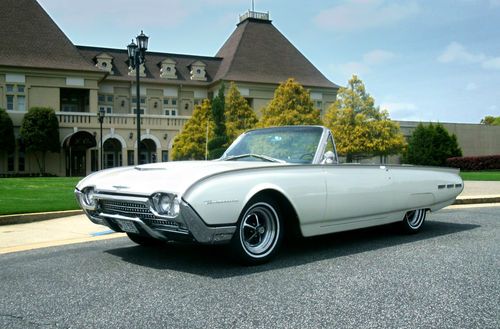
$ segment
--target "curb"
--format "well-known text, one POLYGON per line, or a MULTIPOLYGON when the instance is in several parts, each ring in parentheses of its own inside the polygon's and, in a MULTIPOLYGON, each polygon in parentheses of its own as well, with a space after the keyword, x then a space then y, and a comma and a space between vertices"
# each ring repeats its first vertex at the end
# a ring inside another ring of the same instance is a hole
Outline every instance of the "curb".
POLYGON ((454 203, 452 204, 457 205, 475 204, 492 203, 500 203, 500 196, 477 196, 479 197, 474 197, 460 198, 456 199, 454 203))
POLYGON ((46 220, 83 214, 83 210, 69 210, 67 211, 59 211, 39 213, 16 214, 12 215, 0 215, 0 225, 20 224, 33 222, 46 220))

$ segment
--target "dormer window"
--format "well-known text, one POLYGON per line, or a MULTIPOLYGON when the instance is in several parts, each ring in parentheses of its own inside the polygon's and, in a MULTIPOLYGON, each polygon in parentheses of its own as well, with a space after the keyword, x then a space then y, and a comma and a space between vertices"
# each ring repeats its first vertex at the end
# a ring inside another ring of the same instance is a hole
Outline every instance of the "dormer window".
POLYGON ((113 74, 113 64, 112 66, 113 57, 106 53, 102 53, 96 56, 96 67, 104 71, 106 71, 112 74, 113 74))
POLYGON ((206 72, 206 64, 200 61, 194 61, 190 66, 190 76, 191 80, 207 81, 206 72))
POLYGON ((170 79, 177 79, 175 64, 176 66, 176 62, 173 60, 169 58, 167 58, 161 62, 160 76, 161 78, 170 79))

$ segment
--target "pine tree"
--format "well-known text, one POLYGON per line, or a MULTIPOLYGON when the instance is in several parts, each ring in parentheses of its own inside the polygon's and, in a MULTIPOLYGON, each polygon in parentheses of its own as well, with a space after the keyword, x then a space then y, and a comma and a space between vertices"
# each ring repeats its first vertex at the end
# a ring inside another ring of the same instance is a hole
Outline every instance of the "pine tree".
POLYGON ((231 82, 226 98, 225 114, 227 135, 230 142, 234 141, 240 134, 255 127, 258 121, 257 116, 244 97, 243 98, 235 84, 231 82))
POLYGON ((209 140, 208 145, 208 159, 215 159, 220 158, 228 146, 228 137, 226 133, 225 116, 224 114, 225 110, 225 102, 224 91, 225 87, 223 83, 218 91, 218 95, 212 100, 211 115, 213 120, 214 126, 214 132, 213 137, 209 140))
POLYGON ((320 115, 320 111, 314 107, 308 91, 293 79, 291 78, 279 86, 274 93, 274 97, 266 107, 262 109, 262 116, 258 125, 262 127, 292 125, 317 125, 321 124, 320 115))
POLYGON ((404 158, 404 162, 417 165, 445 166, 448 158, 461 156, 462 152, 458 145, 456 137, 453 133, 451 136, 441 124, 424 126, 423 124, 419 124, 410 137, 408 143, 408 147, 404 158))

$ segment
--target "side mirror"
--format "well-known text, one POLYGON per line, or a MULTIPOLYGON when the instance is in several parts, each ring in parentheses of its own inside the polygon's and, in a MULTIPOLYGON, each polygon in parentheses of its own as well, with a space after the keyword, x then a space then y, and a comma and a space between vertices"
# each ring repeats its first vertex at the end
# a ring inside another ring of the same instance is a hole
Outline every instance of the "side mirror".
POLYGON ((334 164, 335 162, 335 155, 332 151, 328 151, 324 154, 323 159, 321 162, 321 164, 334 164))

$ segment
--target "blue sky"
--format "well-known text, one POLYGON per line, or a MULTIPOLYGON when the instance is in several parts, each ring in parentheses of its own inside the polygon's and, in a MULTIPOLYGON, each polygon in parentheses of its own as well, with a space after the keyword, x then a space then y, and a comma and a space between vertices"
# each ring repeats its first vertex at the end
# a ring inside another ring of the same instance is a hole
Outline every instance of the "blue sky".
MULTIPOLYGON (((477 123, 486 115, 500 116, 500 0, 449 0, 423 1, 355 0, 334 1, 314 0, 309 1, 255 0, 255 11, 269 12, 275 26, 330 80, 344 86, 352 74, 357 74, 364 82, 369 93, 375 98, 376 104, 388 110, 392 119, 406 120, 477 123)), ((240 14, 251 8, 252 0, 140 0, 94 0, 78 1, 56 0, 38 0, 74 44, 117 48, 124 48, 142 29, 150 38, 149 49, 153 51, 213 56, 234 30, 240 14)))

